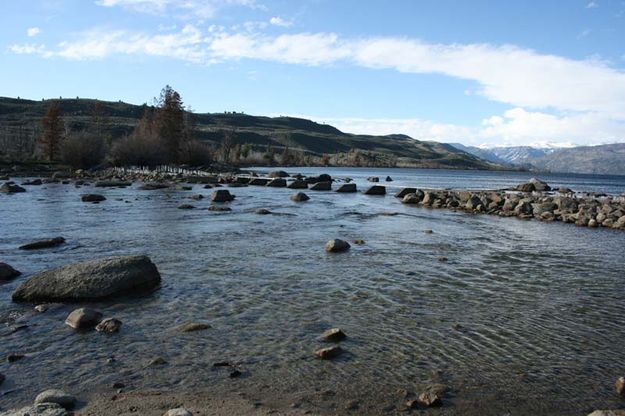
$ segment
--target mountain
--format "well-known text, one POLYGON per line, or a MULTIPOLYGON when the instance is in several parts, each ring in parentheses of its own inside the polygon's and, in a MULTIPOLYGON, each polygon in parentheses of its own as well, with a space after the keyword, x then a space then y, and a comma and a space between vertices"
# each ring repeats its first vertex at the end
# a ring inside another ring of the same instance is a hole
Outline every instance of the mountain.
POLYGON ((567 148, 537 148, 525 146, 482 148, 453 143, 452 146, 485 160, 506 166, 520 167, 532 170, 569 173, 606 174, 625 175, 625 143, 567 148))
MULTIPOLYGON (((375 136, 344 133, 332 126, 298 118, 253 116, 240 113, 193 113, 192 117, 195 127, 194 133, 198 139, 217 145, 222 141, 225 131, 235 130, 235 143, 252 145, 254 150, 264 151, 269 144, 278 151, 288 145, 290 150, 296 150, 317 157, 327 154, 344 155, 338 160, 347 160, 348 152, 356 150, 364 153, 368 164, 378 166, 394 166, 469 169, 500 169, 501 167, 449 145, 435 142, 420 141, 404 135, 375 136)), ((93 128, 97 120, 99 130, 115 139, 131 133, 147 107, 120 102, 110 102, 77 98, 53 100, 58 102, 67 130, 76 131, 93 128), (94 116, 97 107, 98 118, 94 116)), ((0 143, 11 143, 11 138, 24 131, 34 137, 38 135, 41 119, 50 104, 50 100, 35 101, 0 97, 0 143)))
POLYGON ((557 150, 534 161, 533 164, 536 168, 553 172, 585 173, 600 174, 604 174, 625 175, 625 143, 614 144, 591 146, 584 146, 557 150))
POLYGON ((534 161, 547 155, 555 151, 557 149, 549 148, 538 148, 527 146, 499 147, 487 148, 483 148, 472 146, 467 146, 457 143, 450 144, 459 149, 491 162, 506 165, 512 165, 524 167, 532 167, 534 161))

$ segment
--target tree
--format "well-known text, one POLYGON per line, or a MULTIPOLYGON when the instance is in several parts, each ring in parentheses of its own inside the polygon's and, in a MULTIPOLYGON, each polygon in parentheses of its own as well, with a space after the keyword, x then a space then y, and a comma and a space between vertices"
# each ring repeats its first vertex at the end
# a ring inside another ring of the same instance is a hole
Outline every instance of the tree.
POLYGON ((224 130, 223 134, 223 138, 221 144, 219 153, 221 157, 221 161, 226 163, 230 162, 230 158, 235 139, 236 135, 235 131, 230 129, 231 130, 224 130))
POLYGON ((42 120, 43 133, 40 139, 40 144, 42 147, 43 152, 49 161, 54 161, 58 155, 60 146, 64 133, 64 124, 59 107, 58 103, 54 102, 49 106, 47 111, 42 120))
POLYGON ((281 164, 284 166, 288 166, 292 164, 293 159, 291 154, 289 150, 289 146, 290 145, 286 144, 283 151, 281 158, 281 164))
POLYGON ((251 145, 247 143, 241 147, 241 157, 244 159, 246 159, 249 155, 252 149, 251 145))
POLYGON ((184 139, 185 131, 185 113, 183 104, 180 95, 171 86, 167 85, 162 90, 159 98, 157 101, 157 109, 156 118, 158 126, 158 133, 167 151, 167 157, 172 162, 178 162, 180 157, 181 146, 184 139))
POLYGON ((267 162, 269 166, 273 165, 274 161, 275 153, 273 147, 269 144, 264 154, 263 153, 263 157, 267 162))

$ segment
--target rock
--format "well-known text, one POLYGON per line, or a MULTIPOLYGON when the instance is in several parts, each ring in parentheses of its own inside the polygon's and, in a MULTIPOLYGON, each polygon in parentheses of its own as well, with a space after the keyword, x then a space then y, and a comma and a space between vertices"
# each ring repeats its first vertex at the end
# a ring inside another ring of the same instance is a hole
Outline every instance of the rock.
POLYGON ((39 313, 45 313, 48 309, 48 305, 46 304, 42 304, 35 306, 34 310, 39 313))
POLYGON ((182 204, 178 206, 178 209, 188 210, 197 208, 193 205, 189 204, 182 204))
POLYGON ((159 366, 167 364, 167 362, 164 358, 160 357, 157 357, 148 363, 148 367, 159 366))
POLYGON ((341 347, 337 346, 333 346, 329 347, 323 348, 316 350, 314 354, 317 358, 322 359, 332 359, 338 357, 343 351, 341 347))
POLYGON ((330 191, 331 189, 331 182, 317 182, 309 188, 311 189, 309 190, 322 191, 330 191))
POLYGON ((156 288, 160 285, 161 277, 156 267, 147 256, 120 256, 89 261, 68 265, 36 274, 25 281, 16 289, 12 296, 14 301, 81 301, 131 295, 148 291, 156 288))
POLYGON ((18 409, 10 410, 6 412, 0 413, 0 416, 69 416, 68 412, 61 406, 57 404, 53 403, 40 403, 18 409))
POLYGON ((433 230, 429 229, 425 229, 424 232, 426 234, 433 234, 433 230))
POLYGON ((596 410, 591 413, 587 416, 625 416, 625 410, 596 410))
POLYGON ((267 215, 271 214, 271 211, 267 210, 269 209, 260 208, 255 211, 255 213, 259 215, 267 215))
POLYGON ((193 194, 195 195, 191 195, 189 198, 194 200, 199 201, 205 198, 204 197, 202 194, 193 194))
POLYGON ((0 263, 0 282, 2 282, 10 280, 16 277, 21 275, 21 272, 18 271, 8 264, 1 262, 0 263))
POLYGON ((398 198, 403 198, 407 195, 410 194, 414 194, 418 191, 417 190, 416 188, 403 188, 395 194, 395 197, 398 198))
POLYGON ((363 193, 366 195, 385 195, 386 193, 386 186, 375 185, 373 186, 372 186, 363 193))
POLYGON ((235 199, 235 196, 231 194, 228 190, 215 190, 211 195, 211 200, 214 202, 229 202, 235 199))
POLYGON ((102 319, 102 313, 98 311, 92 309, 86 308, 80 308, 71 312, 68 316, 65 321, 66 324, 75 329, 84 329, 91 328, 99 324, 102 319))
POLYGON ((265 186, 272 187, 286 187, 287 185, 287 183, 285 179, 281 178, 276 178, 267 183, 267 185, 265 186))
POLYGON ((621 229, 625 229, 625 215, 623 215, 616 221, 612 227, 614 228, 621 229))
POLYGON ((24 250, 29 250, 49 248, 56 247, 66 242, 65 238, 61 237, 55 237, 50 239, 42 240, 20 246, 19 249, 24 250))
POLYGON ((531 178, 529 182, 529 183, 533 184, 536 191, 541 192, 546 192, 551 191, 551 187, 545 182, 539 179, 535 178, 531 178))
POLYGON ((55 389, 49 389, 37 395, 35 399, 35 404, 48 403, 53 403, 59 405, 65 409, 69 409, 73 408, 76 402, 76 398, 73 396, 61 390, 55 389))
POLYGON ((404 196, 402 200, 402 203, 407 204, 418 204, 421 200, 421 198, 415 193, 409 193, 404 196))
POLYGON ((140 190, 149 190, 147 191, 153 190, 157 190, 169 188, 169 184, 157 183, 146 183, 137 188, 140 190))
POLYGON ((536 189, 535 188, 534 184, 530 183, 525 183, 519 185, 515 188, 517 191, 529 193, 527 192, 532 192, 536 189))
POLYGON ((482 204, 482 203, 481 199, 475 194, 470 197, 468 201, 466 202, 465 207, 468 210, 476 210, 478 206, 482 204))
POLYGON ((121 327, 122 323, 121 321, 115 318, 106 318, 99 323, 95 328, 97 332, 112 333, 118 332, 121 327))
POLYGON ((296 180, 292 182, 287 186, 287 187, 291 189, 306 189, 308 188, 308 184, 306 181, 300 180, 296 180))
POLYGON ((625 397, 625 377, 621 376, 616 380, 615 385, 615 389, 616 393, 620 396, 625 397))
POLYGON ((561 194, 574 194, 574 191, 572 189, 564 187, 559 187, 561 188, 558 188, 557 192, 561 194))
POLYGON ((337 328, 332 328, 323 332, 322 337, 327 341, 333 342, 337 342, 342 340, 346 338, 346 335, 341 329, 337 328))
POLYGON ((387 182, 391 182, 394 180, 389 176, 387 176, 385 180, 387 182))
POLYGON ((349 250, 351 246, 350 245, 349 243, 343 240, 339 239, 335 239, 328 241, 325 246, 325 250, 328 252, 343 252, 349 250))
POLYGON ((332 182, 332 178, 330 175, 326 174, 321 174, 321 175, 314 177, 310 177, 306 178, 306 182, 310 184, 313 184, 321 182, 332 182))
POLYGON ((106 180, 104 181, 99 181, 95 183, 95 187, 123 187, 121 188, 127 187, 132 185, 132 183, 131 182, 116 180, 106 180))
POLYGON ((10 182, 7 182, 0 186, 0 193, 8 193, 6 194, 17 193, 26 192, 26 189, 21 187, 20 186, 10 182))
POLYGON ((559 207, 555 203, 551 202, 545 202, 541 203, 536 203, 532 204, 532 211, 534 216, 542 216, 543 213, 556 211, 555 210, 559 207))
POLYGON ((211 326, 207 324, 203 323, 192 322, 188 322, 179 326, 178 329, 181 332, 192 332, 209 329, 211 326))
POLYGON ((36 179, 28 181, 22 183, 23 186, 39 186, 43 184, 42 180, 40 179, 36 179))
POLYGON ((440 397, 436 392, 431 391, 427 391, 420 394, 417 399, 419 403, 425 406, 430 407, 436 407, 442 405, 442 401, 440 397))
POLYGON ((355 183, 345 183, 347 184, 342 184, 336 191, 336 192, 343 193, 352 193, 357 192, 357 187, 355 183))
POLYGON ((191 412, 186 409, 182 407, 178 407, 180 408, 171 409, 166 412, 163 416, 193 416, 191 412))
POLYGON ((103 195, 97 194, 85 194, 81 196, 81 201, 84 202, 101 202, 106 200, 106 199, 103 195))
POLYGON ((353 242, 354 244, 359 245, 364 245, 365 243, 366 242, 362 239, 355 239, 353 242))
POLYGON ((290 176, 287 172, 283 171, 272 171, 274 172, 270 172, 268 175, 269 178, 285 178, 290 176))
POLYGON ((367 180, 369 182, 379 182, 379 177, 368 177, 367 180))
POLYGON ((291 200, 295 202, 304 202, 310 200, 310 197, 304 193, 303 192, 299 192, 290 196, 290 200, 291 200))
POLYGON ((233 210, 229 207, 225 207, 213 205, 212 205, 207 208, 210 211, 224 212, 228 211, 232 211, 233 210))
POLYGON ((269 179, 263 178, 252 178, 249 183, 249 185, 264 186, 266 186, 269 181, 269 179))

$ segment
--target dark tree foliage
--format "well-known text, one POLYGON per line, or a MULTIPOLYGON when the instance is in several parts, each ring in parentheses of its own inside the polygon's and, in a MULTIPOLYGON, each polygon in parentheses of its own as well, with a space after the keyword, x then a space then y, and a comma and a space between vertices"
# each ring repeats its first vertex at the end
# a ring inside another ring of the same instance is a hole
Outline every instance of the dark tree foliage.
POLYGON ((44 156, 50 161, 54 161, 58 156, 61 143, 64 133, 64 124, 59 107, 58 103, 54 102, 49 106, 47 111, 42 120, 43 133, 40 139, 40 143, 44 156))
POLYGON ((185 127, 185 110, 179 93, 174 90, 171 86, 167 85, 163 89, 157 102, 157 109, 156 118, 158 125, 158 131, 159 135, 162 140, 167 152, 167 158, 176 164, 180 159, 180 154, 185 137, 186 128, 185 127))

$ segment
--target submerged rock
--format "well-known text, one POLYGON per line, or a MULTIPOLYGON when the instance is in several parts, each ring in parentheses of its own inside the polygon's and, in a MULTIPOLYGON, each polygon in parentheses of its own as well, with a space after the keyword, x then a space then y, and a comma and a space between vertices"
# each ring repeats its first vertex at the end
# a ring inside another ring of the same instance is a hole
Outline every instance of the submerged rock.
POLYGON ((379 177, 368 177, 367 180, 369 182, 379 182, 379 177))
POLYGON ((211 326, 205 323, 189 322, 179 325, 178 330, 181 332, 192 332, 209 329, 211 326))
POLYGON ((66 319, 65 322, 67 325, 75 329, 85 329, 94 327, 100 323, 103 316, 101 312, 92 309, 86 308, 80 308, 71 312, 66 319))
POLYGON ((294 201, 295 202, 302 202, 310 200, 310 197, 306 194, 302 192, 299 192, 290 196, 290 200, 294 201))
POLYGON ((51 403, 56 404, 64 408, 68 409, 73 408, 76 402, 76 398, 73 396, 61 390, 57 389, 49 389, 39 394, 35 399, 35 404, 47 403, 51 403))
POLYGON ((336 191, 336 192, 343 193, 352 193, 357 192, 357 187, 355 183, 345 183, 347 184, 342 184, 336 191))
POLYGON ((95 187, 120 187, 124 188, 132 185, 132 183, 127 181, 115 180, 106 180, 102 181, 99 181, 95 183, 95 187))
POLYGON ((43 184, 42 180, 40 179, 33 179, 35 180, 30 180, 22 183, 23 186, 39 186, 43 184))
POLYGON ((22 274, 18 271, 8 264, 1 262, 0 263, 0 282, 7 281, 12 279, 22 274))
POLYGON ((81 201, 84 202, 101 202, 106 200, 106 199, 103 195, 97 194, 85 194, 81 196, 81 201))
POLYGON ((186 210, 195 209, 195 206, 190 204, 180 204, 182 205, 178 206, 178 209, 186 210))
POLYGON ((229 202, 235 199, 235 196, 231 194, 228 190, 215 190, 211 195, 211 200, 214 202, 229 202))
POLYGON ((262 186, 266 186, 269 181, 269 179, 263 178, 253 178, 249 181, 249 185, 262 186))
POLYGON ((276 178, 267 183, 267 185, 265 186, 272 187, 286 187, 287 185, 287 183, 285 179, 281 178, 276 178))
POLYGON ((42 240, 20 246, 19 249, 24 250, 29 250, 49 248, 56 247, 66 242, 65 238, 61 237, 55 237, 50 239, 42 240))
POLYGON ((208 207, 207 210, 211 211, 220 212, 232 211, 233 210, 229 207, 225 207, 221 206, 212 205, 208 207))
POLYGON ((122 256, 101 259, 68 265, 36 274, 25 281, 15 290, 12 297, 14 301, 78 301, 130 295, 144 292, 155 288, 159 286, 161 278, 157 268, 147 256, 122 256))
POLYGON ((333 346, 329 347, 323 348, 316 350, 314 354, 317 358, 322 359, 332 359, 338 357, 341 353, 342 355, 343 350, 341 347, 337 346, 333 346))
POLYGON ((325 246, 325 250, 328 252, 343 252, 349 250, 351 246, 348 242, 340 239, 335 239, 328 241, 325 246))
POLYGON ((259 215, 267 215, 271 214, 271 211, 267 210, 269 209, 260 208, 255 211, 255 213, 259 215))
POLYGON ((346 338, 346 335, 341 329, 337 328, 333 328, 326 330, 322 335, 323 339, 327 341, 333 342, 337 342, 342 340, 346 338))
POLYGON ((156 190, 169 188, 169 184, 157 183, 146 183, 137 188, 140 190, 156 190))
POLYGON ((111 333, 118 332, 122 325, 121 321, 115 318, 106 318, 99 323, 95 328, 97 332, 111 333))

